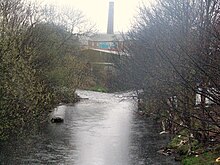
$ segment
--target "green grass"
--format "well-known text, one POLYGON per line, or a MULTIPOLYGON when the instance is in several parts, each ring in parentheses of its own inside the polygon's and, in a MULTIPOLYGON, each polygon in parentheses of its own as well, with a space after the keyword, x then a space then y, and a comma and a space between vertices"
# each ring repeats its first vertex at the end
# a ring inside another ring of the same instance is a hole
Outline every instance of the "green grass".
POLYGON ((181 163, 184 165, 219 165, 220 163, 216 163, 215 160, 220 156, 215 152, 206 152, 202 154, 197 157, 195 156, 188 157, 184 159, 183 159, 181 163))
POLYGON ((185 130, 183 130, 171 140, 167 147, 170 148, 174 149, 178 149, 180 146, 181 141, 186 140, 188 140, 187 135, 187 131, 185 130))
POLYGON ((220 158, 220 146, 218 145, 215 146, 215 149, 211 150, 213 151, 205 152, 206 148, 205 150, 206 147, 201 144, 199 144, 197 140, 193 140, 191 145, 193 151, 200 153, 199 155, 195 156, 196 155, 189 156, 188 154, 188 150, 189 148, 188 143, 187 143, 180 145, 180 142, 184 140, 186 141, 188 140, 187 136, 187 132, 186 130, 182 130, 179 134, 174 137, 168 145, 167 147, 170 148, 175 149, 176 152, 180 155, 182 159, 181 164, 186 165, 220 165, 220 163, 217 163, 216 160, 219 156, 220 158))
POLYGON ((93 91, 107 93, 108 91, 108 89, 104 87, 98 86, 96 86, 91 88, 88 90, 92 90, 93 91))

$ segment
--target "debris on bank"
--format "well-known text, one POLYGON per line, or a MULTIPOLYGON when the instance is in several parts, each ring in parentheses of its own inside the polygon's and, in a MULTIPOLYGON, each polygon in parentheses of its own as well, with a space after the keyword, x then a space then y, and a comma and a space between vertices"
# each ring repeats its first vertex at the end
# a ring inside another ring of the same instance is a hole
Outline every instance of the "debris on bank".
POLYGON ((205 165, 212 164, 216 165, 220 163, 220 144, 209 144, 203 145, 196 140, 192 140, 190 146, 189 143, 189 139, 187 136, 187 132, 186 130, 182 130, 179 134, 174 137, 166 147, 157 152, 165 156, 173 156, 175 160, 176 161, 180 161, 182 165, 183 164, 196 164, 205 165))

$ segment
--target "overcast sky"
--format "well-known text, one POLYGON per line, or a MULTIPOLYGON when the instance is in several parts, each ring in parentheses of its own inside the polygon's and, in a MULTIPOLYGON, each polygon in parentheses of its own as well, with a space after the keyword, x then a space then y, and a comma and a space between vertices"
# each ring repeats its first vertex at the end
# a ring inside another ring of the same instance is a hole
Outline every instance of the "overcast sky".
POLYGON ((51 4, 55 4, 59 6, 65 6, 65 5, 73 7, 82 11, 84 14, 92 23, 96 24, 97 30, 99 30, 99 32, 104 32, 104 34, 107 30, 108 7, 109 1, 114 1, 115 7, 115 13, 114 30, 115 32, 120 31, 126 31, 130 28, 132 21, 132 20, 137 12, 137 9, 138 5, 142 4, 142 2, 147 5, 149 5, 149 1, 154 1, 152 0, 41 0, 39 1, 44 1, 44 3, 51 4))

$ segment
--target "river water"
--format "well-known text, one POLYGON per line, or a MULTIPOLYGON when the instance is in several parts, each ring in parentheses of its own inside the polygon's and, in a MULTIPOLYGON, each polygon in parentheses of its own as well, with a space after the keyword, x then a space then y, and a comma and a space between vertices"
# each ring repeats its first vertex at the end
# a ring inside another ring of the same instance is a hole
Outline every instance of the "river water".
POLYGON ((58 107, 64 116, 64 123, 57 124, 49 122, 46 126, 29 136, 24 137, 19 140, 8 142, 1 144, 0 159, 0 164, 4 165, 25 164, 56 164, 79 165, 158 165, 162 164, 166 165, 171 164, 177 164, 172 157, 163 156, 156 152, 158 150, 163 146, 168 139, 168 137, 159 135, 160 130, 151 119, 145 119, 141 116, 137 115, 135 101, 128 97, 133 93, 113 94, 109 94, 87 91, 78 91, 79 95, 84 98, 88 98, 81 101, 73 106, 67 106, 63 105, 58 107))

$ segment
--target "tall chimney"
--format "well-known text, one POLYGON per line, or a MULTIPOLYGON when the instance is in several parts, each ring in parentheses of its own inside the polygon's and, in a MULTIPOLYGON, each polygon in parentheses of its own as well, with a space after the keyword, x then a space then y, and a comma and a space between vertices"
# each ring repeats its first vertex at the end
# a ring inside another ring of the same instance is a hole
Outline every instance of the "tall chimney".
POLYGON ((109 4, 108 20, 107 33, 108 34, 114 34, 114 2, 110 1, 109 4))

